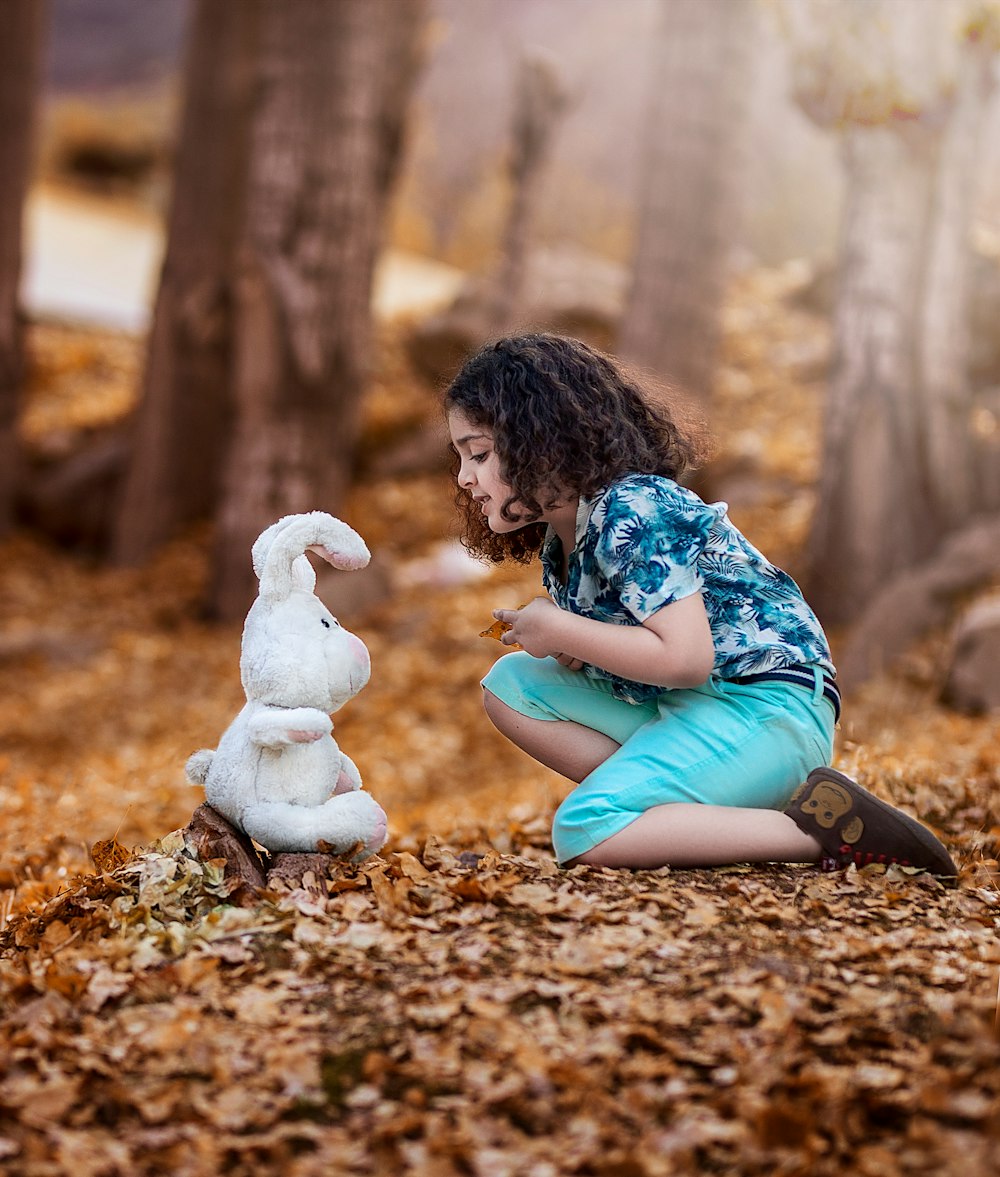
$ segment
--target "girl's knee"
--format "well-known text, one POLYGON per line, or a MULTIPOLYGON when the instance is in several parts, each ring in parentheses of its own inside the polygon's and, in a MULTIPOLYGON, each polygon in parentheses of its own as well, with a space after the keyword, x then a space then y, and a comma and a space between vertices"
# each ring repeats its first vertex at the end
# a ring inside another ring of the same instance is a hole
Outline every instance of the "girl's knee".
POLYGON ((503 734, 508 735, 524 718, 537 712, 538 706, 534 698, 541 662, 522 651, 516 651, 505 655, 496 661, 482 680, 484 710, 491 721, 503 734), (509 698, 515 705, 505 702, 509 698))
POLYGON ((486 714, 495 727, 503 734, 508 734, 516 719, 517 713, 494 694, 488 688, 484 687, 483 692, 483 704, 486 714))
POLYGON ((514 651, 499 658, 485 675, 482 681, 484 688, 499 696, 520 693, 525 683, 531 681, 536 660, 522 651, 514 651))
POLYGON ((613 831, 609 827, 622 825, 621 812, 609 801, 591 797, 584 801, 577 796, 578 790, 573 790, 558 807, 553 819, 551 834, 554 853, 558 863, 565 868, 587 861, 591 851, 613 831), (602 827, 608 828, 608 832, 595 834, 602 827))

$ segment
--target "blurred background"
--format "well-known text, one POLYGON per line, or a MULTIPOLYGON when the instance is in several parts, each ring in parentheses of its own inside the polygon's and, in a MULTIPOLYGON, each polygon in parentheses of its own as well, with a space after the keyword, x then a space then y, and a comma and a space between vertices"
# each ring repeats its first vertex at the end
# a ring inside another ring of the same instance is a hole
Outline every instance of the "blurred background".
POLYGON ((486 568, 468 559, 456 538, 439 394, 464 354, 495 334, 534 327, 573 333, 618 354, 709 422, 718 446, 694 487, 729 507, 752 540, 800 581, 833 637, 842 680, 856 703, 840 733, 840 760, 956 833, 993 829, 1000 647, 1000 3, 989 0, 146 0, 2 0, 0 22, 0 802, 0 886, 53 886, 98 837, 147 840, 185 821, 199 797, 182 779, 186 755, 215 741, 239 706, 238 629, 256 590, 248 549, 261 528, 290 511, 329 509, 362 531, 376 557, 365 573, 322 573, 319 592, 373 650, 373 682, 338 718, 338 738, 392 818, 396 835, 470 821, 501 846, 538 833, 567 785, 510 750, 481 717, 478 679, 501 648, 478 636, 496 605, 517 605, 537 591, 538 570, 486 568))

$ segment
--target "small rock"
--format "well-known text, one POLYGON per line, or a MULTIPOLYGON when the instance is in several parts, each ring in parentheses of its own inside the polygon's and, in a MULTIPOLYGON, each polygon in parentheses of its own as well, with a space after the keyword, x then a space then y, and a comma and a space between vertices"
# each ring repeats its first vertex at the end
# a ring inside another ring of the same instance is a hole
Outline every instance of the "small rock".
POLYGON ((981 600, 971 607, 956 626, 953 637, 947 674, 942 693, 942 701, 956 710, 969 714, 980 714, 1000 707, 1000 595, 994 595, 981 600))

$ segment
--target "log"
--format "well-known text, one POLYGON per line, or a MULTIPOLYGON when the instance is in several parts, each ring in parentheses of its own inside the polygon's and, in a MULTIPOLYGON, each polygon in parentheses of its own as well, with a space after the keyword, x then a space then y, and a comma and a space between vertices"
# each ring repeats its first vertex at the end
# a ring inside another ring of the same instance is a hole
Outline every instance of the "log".
POLYGON ((885 669, 914 641, 933 628, 950 623, 961 598, 985 586, 1000 570, 1000 516, 988 516, 955 533, 930 560, 895 577, 877 595, 851 631, 846 645, 837 657, 838 677, 844 687, 853 687, 885 669))
POLYGON ((121 426, 116 425, 96 430, 70 454, 48 458, 38 455, 30 457, 24 473, 24 481, 18 492, 17 511, 18 521, 67 546, 103 554, 107 549, 113 514, 129 452, 129 442, 121 426))
POLYGON ((946 675, 941 697, 944 704, 967 714, 978 715, 1000 708, 1000 595, 995 594, 982 599, 972 606, 959 621, 953 634, 946 675))
POLYGON ((335 861, 332 855, 320 852, 284 852, 275 855, 267 874, 267 884, 269 889, 280 891, 303 889, 323 898, 327 895, 325 883, 331 863, 335 861))
POLYGON ((230 901, 239 906, 252 906, 260 901, 264 890, 289 891, 302 889, 326 898, 325 882, 334 863, 342 865, 346 858, 361 848, 359 844, 338 856, 322 851, 310 852, 285 852, 272 855, 256 846, 247 834, 238 829, 206 802, 195 810, 183 833, 186 843, 202 859, 222 859, 226 861, 225 878, 231 882, 230 901))
POLYGON ((203 803, 194 812, 184 832, 185 842, 203 859, 226 859, 225 878, 231 881, 230 900, 238 906, 251 906, 260 900, 259 892, 266 887, 266 864, 250 838, 242 831, 237 829, 207 803, 203 803))
MULTIPOLYGON (((536 248, 527 258, 521 298, 514 310, 518 330, 544 330, 576 336, 604 350, 612 346, 626 294, 629 275, 623 267, 575 246, 536 248)), ((489 339, 497 336, 496 307, 500 296, 497 276, 468 278, 451 305, 414 326, 406 340, 407 354, 417 376, 437 388, 451 380, 464 359, 489 339)))

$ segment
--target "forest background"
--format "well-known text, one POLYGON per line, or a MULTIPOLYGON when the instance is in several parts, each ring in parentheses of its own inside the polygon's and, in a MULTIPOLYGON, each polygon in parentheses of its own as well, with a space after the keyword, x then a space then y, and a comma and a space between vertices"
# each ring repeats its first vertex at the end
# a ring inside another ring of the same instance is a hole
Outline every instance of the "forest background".
POLYGON ((1000 665, 1000 9, 962 0, 250 0, 246 1, 5 0, 0 12, 0 958, 0 1165, 12 1173, 222 1172, 555 1174, 988 1172, 1000 1160, 998 820, 1000 665), (962 868, 957 888, 882 867, 824 877, 792 867, 633 873, 553 868, 547 823, 569 784, 523 758, 486 724, 477 681, 501 649, 479 635, 496 606, 516 606, 538 591, 538 568, 490 570, 468 560, 457 541, 438 393, 461 354, 497 332, 531 326, 579 333, 677 388, 714 430, 718 450, 696 484, 805 587, 830 630, 847 701, 835 763, 938 830, 962 868), (316 861, 252 894, 179 835, 201 798, 182 773, 190 751, 214 743, 240 705, 239 630, 254 591, 248 545, 273 518, 320 506, 358 528, 375 554, 365 573, 321 573, 319 593, 372 650, 372 683, 336 717, 338 739, 391 819, 387 850, 363 869, 316 861))

